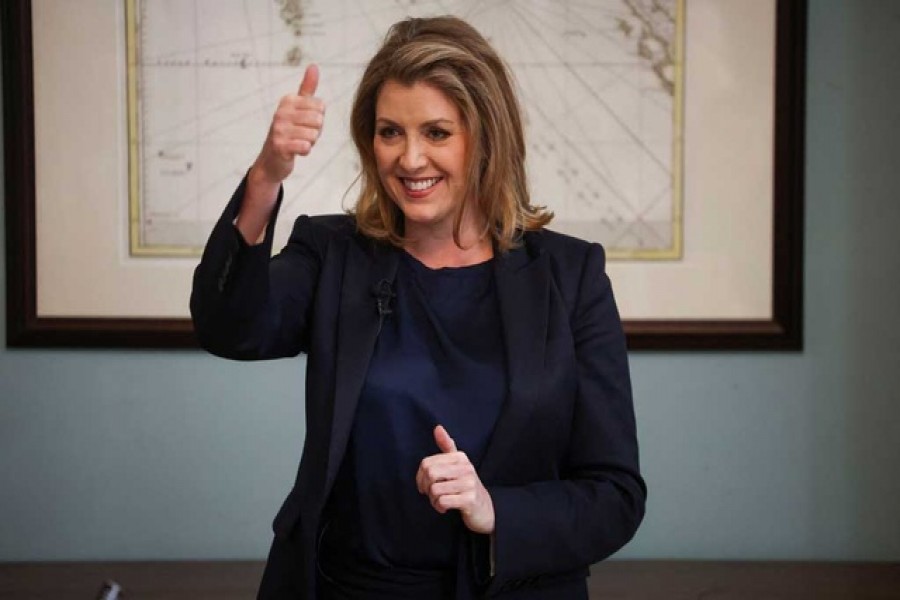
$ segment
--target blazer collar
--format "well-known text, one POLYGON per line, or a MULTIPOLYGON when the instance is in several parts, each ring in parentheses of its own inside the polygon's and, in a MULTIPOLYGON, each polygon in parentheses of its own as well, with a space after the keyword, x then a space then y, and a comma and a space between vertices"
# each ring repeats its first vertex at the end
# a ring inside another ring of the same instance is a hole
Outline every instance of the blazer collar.
POLYGON ((356 408, 380 328, 382 317, 379 313, 378 292, 386 284, 392 290, 398 266, 399 254, 395 249, 388 245, 357 236, 350 242, 345 260, 339 310, 335 375, 334 405, 324 493, 329 494, 345 452, 356 408))
POLYGON ((541 380, 543 368, 549 315, 550 283, 549 259, 540 246, 540 234, 525 234, 523 245, 497 257, 495 261, 495 277, 507 363, 507 396, 487 448, 478 469, 483 482, 492 481, 499 473, 499 469, 514 452, 519 433, 532 411, 532 407, 541 397, 541 380))

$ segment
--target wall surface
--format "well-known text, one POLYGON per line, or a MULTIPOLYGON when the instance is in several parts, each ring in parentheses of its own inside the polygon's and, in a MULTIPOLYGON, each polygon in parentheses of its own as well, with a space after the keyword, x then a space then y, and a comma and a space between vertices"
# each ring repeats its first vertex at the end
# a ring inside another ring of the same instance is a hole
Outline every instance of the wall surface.
MULTIPOLYGON (((643 465, 650 489, 647 519, 637 536, 618 556, 641 558, 900 560, 900 419, 895 418, 900 402, 900 254, 894 244, 900 220, 900 78, 896 77, 900 45, 900 4, 894 0, 810 0, 807 135, 805 351, 797 354, 756 353, 634 353, 632 363, 643 465)), ((291 481, 305 430, 301 402, 304 360, 242 365, 187 351, 168 352, 0 350, 0 560, 107 559, 262 558, 269 543, 269 523, 291 481)), ((5 287, 0 289, 0 307, 5 315, 5 287)))

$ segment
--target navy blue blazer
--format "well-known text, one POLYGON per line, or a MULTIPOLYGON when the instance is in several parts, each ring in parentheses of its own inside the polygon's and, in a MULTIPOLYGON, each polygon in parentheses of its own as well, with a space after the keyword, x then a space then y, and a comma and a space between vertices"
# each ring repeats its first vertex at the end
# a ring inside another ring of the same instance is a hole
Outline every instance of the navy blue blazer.
MULTIPOLYGON (((459 549, 457 598, 500 596, 504 598, 586 598, 587 567, 615 552, 633 536, 644 514, 646 487, 639 473, 638 450, 624 335, 605 268, 605 256, 601 246, 545 230, 525 233, 520 247, 495 257, 495 278, 508 364, 508 395, 478 472, 494 503, 496 524, 493 543, 494 576, 488 577, 488 537, 471 534, 459 549)), ((306 382, 306 436, 295 484, 274 521, 276 544, 289 540, 294 550, 289 597, 315 599, 316 542, 321 516, 345 452, 359 394, 380 328, 375 291, 381 280, 394 281, 399 251, 358 234, 351 216, 298 217, 286 248, 270 259, 275 218, 269 223, 263 244, 248 247, 233 225, 245 190, 242 182, 214 229, 194 276, 191 310, 199 342, 212 353, 233 359, 254 360, 308 354, 306 382)))

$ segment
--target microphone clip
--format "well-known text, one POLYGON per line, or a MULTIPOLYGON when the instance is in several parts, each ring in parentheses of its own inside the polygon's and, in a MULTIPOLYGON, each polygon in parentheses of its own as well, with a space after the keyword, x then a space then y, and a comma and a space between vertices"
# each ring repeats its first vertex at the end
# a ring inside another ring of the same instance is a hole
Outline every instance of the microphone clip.
POLYGON ((392 299, 397 296, 393 291, 391 281, 382 278, 374 287, 372 292, 376 302, 376 307, 379 318, 379 326, 378 331, 380 331, 384 321, 385 317, 393 313, 391 306, 392 299))

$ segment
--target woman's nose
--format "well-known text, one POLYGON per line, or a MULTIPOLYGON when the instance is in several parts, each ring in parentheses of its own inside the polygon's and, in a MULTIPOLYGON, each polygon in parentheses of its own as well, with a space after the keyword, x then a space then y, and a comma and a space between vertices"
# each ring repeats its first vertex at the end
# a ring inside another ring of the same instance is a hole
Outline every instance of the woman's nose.
POLYGON ((427 162, 420 143, 416 140, 411 139, 406 142, 400 157, 400 164, 401 168, 407 171, 413 171, 423 168, 427 162))

